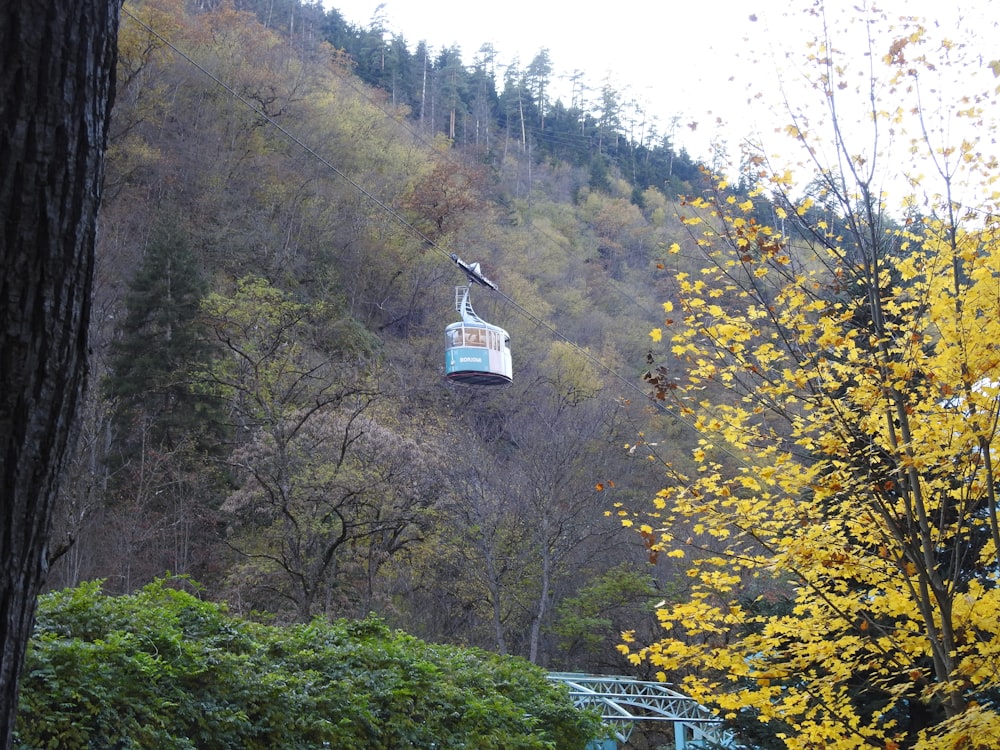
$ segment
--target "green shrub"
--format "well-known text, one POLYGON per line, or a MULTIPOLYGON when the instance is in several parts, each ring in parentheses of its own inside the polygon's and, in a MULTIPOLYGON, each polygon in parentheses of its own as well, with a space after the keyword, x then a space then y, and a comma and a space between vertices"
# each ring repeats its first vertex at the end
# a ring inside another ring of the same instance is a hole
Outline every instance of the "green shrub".
POLYGON ((428 644, 370 618, 361 622, 312 623, 282 628, 235 619, 222 608, 159 580, 131 596, 108 597, 96 582, 42 597, 34 639, 29 647, 15 741, 18 749, 86 750, 260 748, 465 748, 469 750, 579 750, 600 730, 596 718, 576 710, 562 688, 551 683, 542 671, 522 660, 472 650, 428 644))

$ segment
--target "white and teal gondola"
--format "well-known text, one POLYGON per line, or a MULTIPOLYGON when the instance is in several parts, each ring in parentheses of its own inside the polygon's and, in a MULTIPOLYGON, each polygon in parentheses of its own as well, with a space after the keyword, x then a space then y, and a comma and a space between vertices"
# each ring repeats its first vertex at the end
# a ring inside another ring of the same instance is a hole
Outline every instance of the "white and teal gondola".
POLYGON ((486 386, 506 385, 512 382, 512 361, 509 335, 506 330, 482 320, 473 310, 469 296, 469 287, 456 287, 456 310, 462 314, 462 321, 449 324, 445 330, 446 343, 445 354, 445 376, 453 382, 469 385, 486 386))

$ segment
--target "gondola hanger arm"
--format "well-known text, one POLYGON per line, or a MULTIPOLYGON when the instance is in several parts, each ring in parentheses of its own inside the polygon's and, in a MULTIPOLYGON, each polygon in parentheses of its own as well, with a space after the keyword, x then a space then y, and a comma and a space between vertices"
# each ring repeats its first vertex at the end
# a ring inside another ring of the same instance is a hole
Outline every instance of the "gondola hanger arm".
POLYGON ((456 253, 451 253, 450 257, 465 273, 471 282, 499 291, 498 286, 493 282, 482 274, 479 262, 467 263, 459 258, 456 253))

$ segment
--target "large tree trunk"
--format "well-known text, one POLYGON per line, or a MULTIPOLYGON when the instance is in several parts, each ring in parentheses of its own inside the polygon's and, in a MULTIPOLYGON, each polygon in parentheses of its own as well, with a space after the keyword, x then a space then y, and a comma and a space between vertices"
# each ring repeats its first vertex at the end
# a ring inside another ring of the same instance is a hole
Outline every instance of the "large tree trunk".
POLYGON ((87 344, 97 212, 103 176, 103 163, 114 88, 119 0, 7 0, 0 11, 0 345, 0 748, 11 747, 21 667, 33 624, 36 597, 43 584, 48 565, 46 547, 59 476, 76 431, 76 418, 87 373, 87 344))

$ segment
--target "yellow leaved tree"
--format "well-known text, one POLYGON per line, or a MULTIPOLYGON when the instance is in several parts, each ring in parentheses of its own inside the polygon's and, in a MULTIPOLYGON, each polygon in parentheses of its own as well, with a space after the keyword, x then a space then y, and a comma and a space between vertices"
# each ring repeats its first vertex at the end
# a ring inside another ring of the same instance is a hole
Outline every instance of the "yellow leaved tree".
POLYGON ((642 530, 656 553, 686 564, 689 584, 683 596, 659 606, 663 640, 642 644, 626 633, 619 649, 635 664, 646 663, 728 717, 750 746, 799 748, 1000 748, 1000 529, 994 459, 1000 460, 1000 211, 994 186, 1000 167, 989 151, 996 138, 993 74, 969 47, 907 19, 890 22, 873 11, 863 19, 868 55, 851 55, 816 6, 810 9, 823 26, 802 67, 824 107, 822 113, 790 108, 788 133, 805 158, 787 168, 758 150, 748 151, 739 189, 719 180, 713 193, 687 201, 682 209, 691 239, 677 246, 676 296, 664 305, 671 317, 650 335, 664 346, 658 367, 647 376, 656 393, 701 432, 693 472, 673 476, 648 509, 629 509, 625 524, 642 530), (855 124, 844 114, 860 104, 865 111, 855 124), (806 189, 794 177, 807 167, 810 181, 806 189), (860 131, 864 150, 850 148, 860 131))

